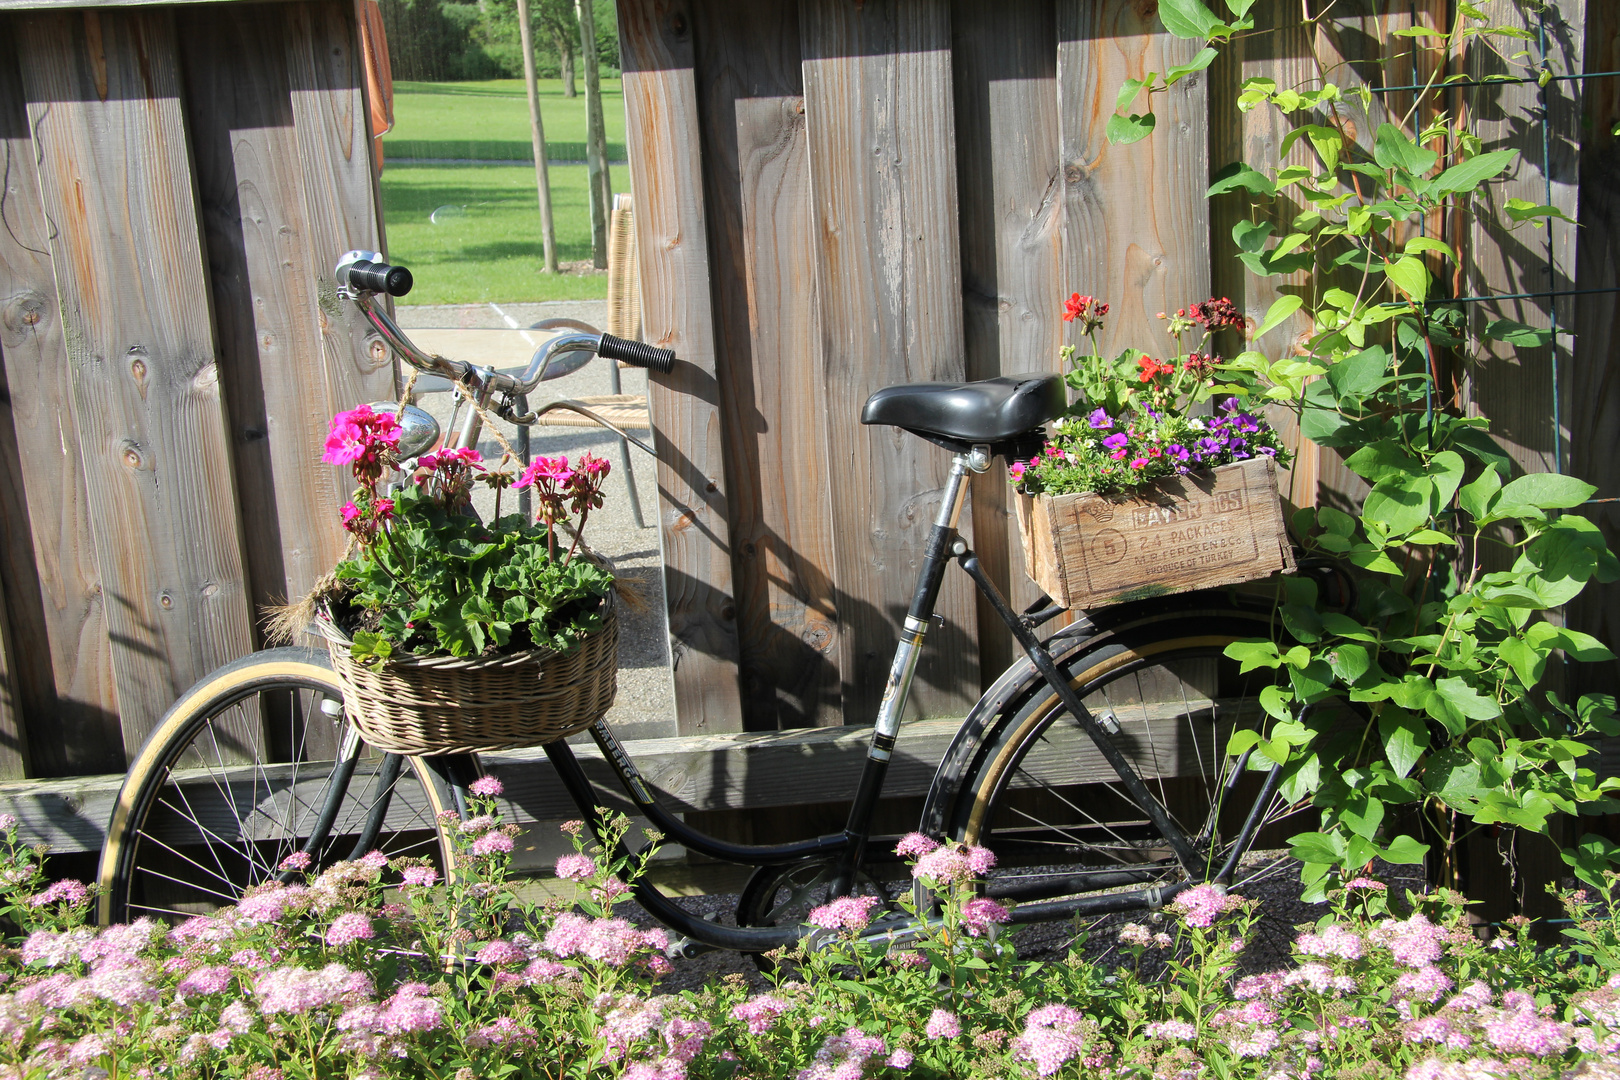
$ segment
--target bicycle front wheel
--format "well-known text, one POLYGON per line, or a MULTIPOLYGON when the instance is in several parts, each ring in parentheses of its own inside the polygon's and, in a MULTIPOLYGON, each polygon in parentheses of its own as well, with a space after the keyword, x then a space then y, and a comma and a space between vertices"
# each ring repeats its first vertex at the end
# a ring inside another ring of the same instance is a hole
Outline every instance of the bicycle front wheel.
MULTIPOLYGON (((1256 698, 1275 673, 1265 670, 1244 674, 1222 652, 1233 641, 1274 636, 1264 615, 1189 610, 1058 643, 1053 654, 1072 686, 1147 789, 1147 800, 1132 795, 1093 741, 1031 667, 1002 710, 978 733, 959 738, 931 793, 923 825, 934 833, 992 849, 998 864, 986 884, 987 895, 1049 905, 1051 918, 1072 910, 1114 911, 1109 895, 1094 895, 1224 878, 1235 889, 1278 868, 1240 865, 1244 846, 1280 838, 1273 826, 1299 809, 1284 798, 1281 771, 1257 754, 1228 754, 1229 739, 1238 728, 1264 728, 1268 721, 1256 698), (1190 859, 1153 820, 1167 817, 1192 850, 1190 859)), ((1144 905, 1120 898, 1119 911, 1144 905)))
POLYGON ((118 796, 101 856, 99 916, 104 925, 148 915, 174 921, 234 903, 251 887, 271 879, 293 877, 287 866, 307 862, 310 871, 376 850, 389 856, 426 857, 443 875, 452 869, 449 841, 439 814, 447 809, 465 813, 465 785, 478 775, 473 757, 405 758, 370 748, 343 713, 341 691, 324 650, 281 648, 256 653, 220 668, 187 691, 158 724, 136 756, 118 796))

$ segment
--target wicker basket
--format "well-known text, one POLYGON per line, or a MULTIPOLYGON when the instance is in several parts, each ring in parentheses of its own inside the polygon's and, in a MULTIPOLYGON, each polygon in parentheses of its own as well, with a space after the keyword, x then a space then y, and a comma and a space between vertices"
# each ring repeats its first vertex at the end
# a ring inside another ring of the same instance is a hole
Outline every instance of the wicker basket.
POLYGON ((374 667, 352 660, 347 639, 329 623, 323 624, 334 669, 343 691, 346 712, 370 744, 385 751, 415 755, 486 752, 542 745, 586 729, 610 707, 616 695, 618 630, 616 613, 610 603, 604 626, 565 656, 546 649, 470 659, 435 656, 390 660, 374 667))

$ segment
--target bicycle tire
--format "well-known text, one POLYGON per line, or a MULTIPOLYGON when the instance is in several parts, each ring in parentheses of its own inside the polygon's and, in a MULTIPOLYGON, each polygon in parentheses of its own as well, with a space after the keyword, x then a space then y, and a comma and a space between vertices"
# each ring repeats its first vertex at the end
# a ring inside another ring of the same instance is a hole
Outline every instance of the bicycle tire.
MULTIPOLYGON (((1204 866, 1200 874, 1182 865, 1146 812, 1124 790, 1110 766, 1027 660, 1009 670, 996 699, 1007 703, 978 723, 971 716, 940 767, 923 812, 923 831, 992 849, 998 864, 983 886, 988 896, 1052 905, 1038 917, 1057 917, 1083 895, 1111 893, 1121 898, 1114 909, 1105 895, 1094 895, 1084 910, 1102 912, 1152 906, 1142 895, 1155 886, 1185 886, 1210 879, 1246 852, 1234 850, 1252 811, 1258 814, 1247 843, 1295 811, 1276 790, 1281 773, 1258 767, 1264 759, 1226 754, 1230 729, 1267 723, 1256 697, 1275 674, 1265 669, 1244 675, 1221 652, 1231 642, 1280 635, 1266 613, 1189 608, 1097 631, 1090 627, 1056 636, 1049 644, 1055 659, 1096 718, 1119 731, 1111 736, 1159 803, 1192 841, 1204 866)), ((1240 889, 1273 868, 1232 872, 1229 887, 1240 889)))
POLYGON ((217 669, 189 689, 165 714, 136 755, 115 802, 100 860, 98 916, 103 926, 147 914, 173 921, 234 903, 246 889, 274 877, 290 878, 280 862, 297 850, 310 854, 312 871, 375 848, 390 856, 426 856, 445 877, 454 873, 448 838, 437 814, 450 808, 465 816, 465 785, 479 774, 472 755, 403 759, 371 749, 341 714, 341 691, 324 650, 291 647, 260 651, 217 669))

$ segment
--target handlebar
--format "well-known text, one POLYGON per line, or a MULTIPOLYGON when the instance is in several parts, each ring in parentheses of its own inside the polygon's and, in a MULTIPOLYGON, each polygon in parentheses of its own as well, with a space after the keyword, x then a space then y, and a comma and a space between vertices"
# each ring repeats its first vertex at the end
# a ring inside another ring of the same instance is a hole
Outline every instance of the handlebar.
MULTIPOLYGON (((379 292, 400 297, 409 291, 412 281, 409 270, 385 263, 377 253, 356 250, 346 253, 336 266, 335 275, 342 295, 350 298, 393 349, 409 364, 428 374, 439 375, 459 383, 474 375, 487 390, 515 396, 526 394, 547 378, 554 361, 567 353, 586 352, 665 374, 671 372, 676 356, 672 351, 606 334, 580 331, 560 333, 534 354, 523 375, 514 376, 425 352, 414 345, 389 315, 371 301, 379 292)), ((568 373, 561 370, 548 377, 555 377, 568 373)))

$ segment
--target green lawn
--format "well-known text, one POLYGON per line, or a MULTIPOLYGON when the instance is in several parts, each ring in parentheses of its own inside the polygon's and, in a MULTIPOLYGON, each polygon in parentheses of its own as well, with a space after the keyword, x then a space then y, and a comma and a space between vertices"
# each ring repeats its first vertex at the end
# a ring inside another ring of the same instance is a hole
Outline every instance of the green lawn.
MULTIPOLYGON (((411 269, 417 282, 406 302, 418 304, 449 304, 605 298, 606 274, 543 274, 542 242, 532 166, 386 166, 381 181, 389 258, 411 269), (430 219, 441 208, 439 223, 430 219)), ((590 260, 590 229, 585 166, 552 166, 549 170, 559 261, 590 260)), ((627 169, 612 169, 615 191, 628 189, 627 169)))
MULTIPOLYGON (((532 160, 532 144, 526 94, 522 79, 451 83, 395 82, 395 128, 382 138, 386 157, 420 159, 532 160)), ((541 79, 539 87, 549 160, 583 161, 585 155, 586 105, 582 79, 578 81, 579 96, 571 100, 564 97, 561 79, 541 79)), ((610 161, 625 160, 625 115, 620 80, 602 80, 604 120, 610 161)))

